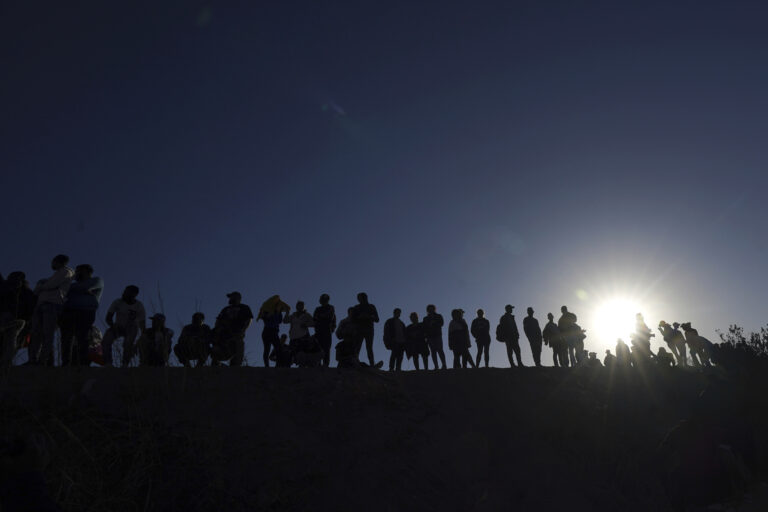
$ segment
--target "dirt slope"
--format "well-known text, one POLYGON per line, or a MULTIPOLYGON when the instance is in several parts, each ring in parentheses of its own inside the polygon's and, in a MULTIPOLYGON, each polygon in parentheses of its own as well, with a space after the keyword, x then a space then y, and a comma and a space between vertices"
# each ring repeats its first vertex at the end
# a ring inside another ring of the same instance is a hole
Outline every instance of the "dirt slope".
POLYGON ((53 495, 66 510, 443 510, 684 510, 738 499, 755 511, 768 465, 767 378, 737 379, 716 371, 708 375, 680 371, 612 374, 606 370, 537 368, 390 373, 367 370, 354 371, 245 368, 161 369, 54 369, 18 367, 0 382, 2 432, 41 431, 57 444, 47 475, 53 495))

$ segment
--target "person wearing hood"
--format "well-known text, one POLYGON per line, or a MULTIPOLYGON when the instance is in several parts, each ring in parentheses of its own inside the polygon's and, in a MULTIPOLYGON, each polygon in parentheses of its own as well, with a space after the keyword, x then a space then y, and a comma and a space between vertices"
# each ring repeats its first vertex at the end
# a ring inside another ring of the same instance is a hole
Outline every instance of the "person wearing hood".
POLYGON ((454 309, 451 313, 452 320, 449 324, 448 329, 449 347, 454 355, 453 369, 466 368, 469 364, 473 369, 477 367, 473 360, 469 350, 471 345, 469 329, 466 322, 463 317, 464 311, 461 309, 454 309))
POLYGON ((516 358, 518 367, 523 367, 519 343, 519 333, 513 313, 514 306, 508 304, 505 307, 505 313, 500 319, 497 328, 497 339, 502 342, 505 343, 509 362, 511 367, 515 367, 514 357, 516 358))
POLYGON ((48 364, 52 362, 54 338, 62 308, 75 273, 68 265, 69 257, 60 253, 52 259, 51 267, 54 272, 52 276, 38 282, 33 291, 37 297, 37 302, 33 316, 31 342, 28 349, 28 364, 33 365, 48 364))
POLYGON ((94 277, 94 268, 88 264, 81 264, 76 267, 73 281, 70 286, 60 319, 61 339, 61 350, 62 366, 73 365, 81 365, 88 366, 90 362, 88 355, 90 331, 95 322, 96 316, 104 286, 103 280, 99 277, 94 277))

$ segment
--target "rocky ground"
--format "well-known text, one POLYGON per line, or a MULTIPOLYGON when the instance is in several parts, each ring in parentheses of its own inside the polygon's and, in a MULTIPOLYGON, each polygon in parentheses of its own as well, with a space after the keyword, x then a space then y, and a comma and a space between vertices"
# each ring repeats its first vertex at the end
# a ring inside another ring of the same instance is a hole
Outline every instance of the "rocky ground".
POLYGON ((87 369, 16 367, 0 381, 0 434, 42 432, 55 446, 46 474, 52 497, 67 511, 152 510, 369 510, 380 511, 421 510, 768 510, 768 454, 768 375, 733 375, 717 368, 707 373, 655 369, 617 374, 604 369, 522 368, 389 373, 373 370, 227 368, 87 369))

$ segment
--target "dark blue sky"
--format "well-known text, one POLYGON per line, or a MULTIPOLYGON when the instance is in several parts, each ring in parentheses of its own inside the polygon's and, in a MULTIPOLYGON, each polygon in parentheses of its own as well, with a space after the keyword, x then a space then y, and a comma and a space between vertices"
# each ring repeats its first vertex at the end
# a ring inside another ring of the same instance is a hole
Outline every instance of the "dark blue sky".
MULTIPOLYGON (((272 293, 313 305, 324 291, 341 312, 365 289, 384 317, 396 306, 421 313, 430 301, 447 316, 452 307, 483 308, 496 321, 505 303, 515 304, 519 319, 531 304, 540 318, 568 303, 592 332, 597 303, 613 296, 632 296, 641 303, 652 326, 660 319, 690 321, 711 339, 732 321, 753 329, 765 323, 767 224, 765 197, 768 102, 768 10, 763 2, 499 2, 495 3, 415 2, 251 2, 219 4, 180 2, 3 3, 0 7, 0 146, 3 196, 1 272, 23 269, 33 281, 48 274, 50 256, 65 251, 75 263, 91 262, 106 282, 105 303, 118 296, 126 284, 138 284, 150 311, 160 289, 171 328, 188 321, 198 299, 210 322, 226 301, 225 293, 237 288, 254 308, 272 293)), ((247 335, 251 361, 260 360, 260 325, 247 335)), ((595 350, 614 342, 590 337, 586 343, 595 350)), ((495 364, 505 363, 503 347, 493 344, 495 364)))

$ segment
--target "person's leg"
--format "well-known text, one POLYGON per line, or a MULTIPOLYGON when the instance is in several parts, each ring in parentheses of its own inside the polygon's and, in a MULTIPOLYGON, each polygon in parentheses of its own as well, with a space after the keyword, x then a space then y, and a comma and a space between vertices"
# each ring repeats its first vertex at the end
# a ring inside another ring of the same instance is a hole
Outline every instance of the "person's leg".
POLYGON ((522 367, 524 366, 521 359, 521 352, 520 347, 518 342, 515 342, 513 346, 514 353, 517 361, 517 365, 518 367, 522 367))
POLYGON ((687 358, 686 347, 684 343, 681 343, 678 347, 678 351, 680 355, 680 365, 683 366, 687 366, 687 358))
POLYGON ((322 362, 322 366, 329 367, 331 357, 332 337, 332 331, 321 331, 317 336, 320 345, 324 352, 322 362))
POLYGON ((17 351, 17 340, 19 333, 23 330, 25 323, 23 320, 13 320, 4 322, 0 326, 0 371, 11 367, 17 351))
POLYGON ((466 368, 467 364, 473 368, 477 368, 479 366, 474 363, 474 362, 468 347, 464 349, 464 367, 466 368))
MULTIPOLYGON (((421 356, 423 360, 423 362, 424 370, 428 370, 428 362, 429 360, 428 355, 429 354, 425 353, 421 356)), ((417 358, 419 357, 417 356, 416 356, 417 358)))
POLYGON ((389 367, 389 371, 394 371, 396 358, 395 351, 396 350, 392 349, 390 350, 389 367))
POLYGON ((102 355, 104 363, 104 366, 112 366, 113 357, 112 356, 112 346, 116 336, 114 327, 109 327, 104 334, 101 345, 102 345, 102 355))
POLYGON ((375 366, 374 354, 373 349, 374 333, 372 329, 365 333, 364 337, 367 355, 371 367, 375 366))
POLYGON ((575 349, 576 349, 575 345, 575 341, 571 338, 569 338, 567 343, 568 347, 568 355, 571 366, 575 366, 577 362, 576 358, 575 349))
POLYGON ((456 349, 452 349, 453 357, 453 368, 456 369, 460 368, 461 366, 460 358, 460 354, 456 349))
POLYGON ((477 348, 476 357, 475 362, 476 360, 476 366, 479 366, 480 364, 481 359, 483 351, 483 347, 481 343, 477 343, 477 348))
POLYGON ((402 366, 404 355, 404 346, 401 344, 397 345, 396 346, 397 353, 396 358, 396 368, 397 372, 402 370, 402 366))
POLYGON ((123 339, 124 337, 122 359, 122 367, 128 367, 134 359, 137 352, 141 352, 141 348, 137 346, 137 340, 139 333, 139 327, 135 324, 131 324, 125 328, 123 339))
POLYGON ((444 351, 442 338, 441 338, 437 340, 438 355, 440 358, 442 366, 441 365, 442 370, 447 368, 446 359, 444 351))
POLYGON ((273 330, 271 329, 265 329, 262 331, 263 351, 263 363, 265 368, 269 368, 269 361, 270 351, 272 346, 273 330))
POLYGON ((40 364, 40 352, 42 344, 43 332, 43 304, 38 304, 34 309, 31 323, 30 338, 30 342, 27 349, 28 353, 28 364, 40 364))
POLYGON ((42 304, 42 336, 40 353, 39 357, 39 361, 45 364, 51 362, 53 355, 54 341, 61 309, 59 305, 55 304, 42 304))
POLYGON ((515 367, 514 358, 514 353, 513 342, 509 341, 505 342, 506 349, 509 362, 511 368, 515 367))
POLYGON ((90 360, 88 356, 89 346, 89 335, 95 320, 95 310, 77 310, 77 320, 75 334, 75 341, 77 345, 77 355, 78 359, 76 364, 84 366, 90 366, 90 360))
POLYGON ((76 324, 75 311, 71 310, 66 310, 62 312, 59 320, 61 351, 61 366, 68 366, 71 364, 76 364, 76 346, 75 339, 76 324))
POLYGON ((531 348, 535 366, 540 367, 541 365, 541 351, 542 349, 540 340, 539 342, 533 341, 535 342, 531 342, 531 348))
POLYGON ((233 355, 230 361, 229 366, 241 366, 243 362, 244 358, 244 334, 236 336, 233 340, 233 355))
MULTIPOLYGON (((437 351, 438 351, 436 343, 434 338, 428 338, 427 342, 428 342, 429 347, 433 362, 434 369, 438 369, 438 356, 437 351)), ((426 370, 426 364, 425 367, 426 370)))

